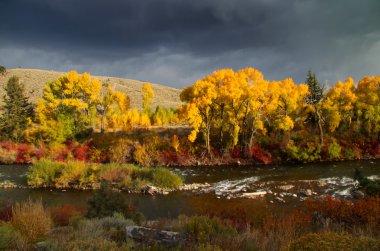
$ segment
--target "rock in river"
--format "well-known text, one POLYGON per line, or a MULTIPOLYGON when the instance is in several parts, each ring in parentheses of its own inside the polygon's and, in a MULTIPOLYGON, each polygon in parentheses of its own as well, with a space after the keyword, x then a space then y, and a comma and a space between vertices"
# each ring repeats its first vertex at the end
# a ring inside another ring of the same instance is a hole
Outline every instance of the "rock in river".
POLYGON ((160 244, 170 246, 174 246, 176 245, 183 239, 179 232, 175 232, 169 231, 165 231, 149 228, 137 226, 127 226, 126 229, 126 234, 127 238, 130 238, 134 240, 146 243, 153 244, 160 244))

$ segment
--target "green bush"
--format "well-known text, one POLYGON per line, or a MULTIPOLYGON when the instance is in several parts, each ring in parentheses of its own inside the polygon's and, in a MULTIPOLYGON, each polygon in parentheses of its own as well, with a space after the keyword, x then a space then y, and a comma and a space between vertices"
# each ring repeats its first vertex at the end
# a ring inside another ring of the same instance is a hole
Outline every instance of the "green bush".
POLYGON ((92 218, 100 218, 114 215, 114 213, 118 213, 122 214, 125 218, 130 219, 137 222, 142 222, 143 218, 142 214, 136 211, 131 205, 127 203, 123 196, 118 192, 112 191, 108 184, 103 182, 100 190, 96 192, 92 198, 88 202, 88 206, 87 217, 92 218))
POLYGON ((181 178, 177 175, 167 169, 161 168, 157 168, 152 170, 152 182, 155 186, 167 188, 177 188, 182 185, 183 182, 181 178))
POLYGON ((233 237, 237 235, 237 231, 233 228, 224 224, 217 218, 210 218, 206 216, 192 216, 194 217, 184 218, 185 223, 183 227, 183 232, 188 236, 191 241, 201 244, 214 244, 220 241, 233 237))
POLYGON ((297 147, 293 140, 290 140, 287 145, 285 154, 286 153, 289 159, 293 160, 304 161, 315 161, 320 159, 321 158, 320 153, 320 145, 310 142, 305 143, 307 144, 299 144, 297 147))
POLYGON ((27 181, 29 186, 34 187, 46 187, 55 186, 56 179, 60 176, 65 166, 64 163, 53 161, 46 159, 41 159, 33 163, 33 164, 29 169, 29 171, 27 175, 27 181))
POLYGON ((358 181, 361 189, 364 189, 367 194, 370 195, 380 195, 380 181, 375 180, 371 180, 364 176, 362 172, 358 169, 355 170, 354 179, 358 181))
POLYGON ((14 243, 15 239, 15 229, 9 224, 1 224, 0 227, 0 250, 10 250, 14 243))
POLYGON ((341 154, 341 148, 339 144, 335 141, 333 141, 328 147, 327 151, 328 157, 332 159, 336 159, 340 158, 341 154))
POLYGON ((376 240, 366 237, 357 237, 347 234, 341 234, 330 232, 324 233, 312 233, 302 237, 297 240, 292 242, 287 246, 281 249, 284 251, 297 251, 301 250, 306 251, 315 251, 319 250, 330 251, 346 251, 350 250, 354 251, 375 250, 380 250, 380 240, 376 240))

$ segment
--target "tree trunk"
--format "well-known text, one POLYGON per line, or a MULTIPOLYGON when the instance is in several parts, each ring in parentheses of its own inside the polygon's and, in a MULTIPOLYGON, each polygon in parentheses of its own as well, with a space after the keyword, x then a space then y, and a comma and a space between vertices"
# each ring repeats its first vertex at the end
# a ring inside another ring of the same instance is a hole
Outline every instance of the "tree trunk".
POLYGON ((317 117, 318 127, 320 135, 320 143, 322 147, 324 145, 323 130, 321 123, 321 119, 319 111, 316 105, 315 108, 317 117))
POLYGON ((223 125, 224 109, 224 104, 221 105, 220 121, 221 119, 220 134, 220 150, 222 153, 223 149, 223 125))
POLYGON ((103 111, 101 119, 101 133, 103 134, 105 130, 105 112, 103 111))
POLYGON ((211 151, 210 144, 210 125, 207 125, 206 132, 206 146, 208 154, 210 155, 211 151))
POLYGON ((254 136, 255 130, 254 128, 255 118, 252 123, 252 127, 249 141, 248 145, 248 149, 250 149, 252 147, 254 136))

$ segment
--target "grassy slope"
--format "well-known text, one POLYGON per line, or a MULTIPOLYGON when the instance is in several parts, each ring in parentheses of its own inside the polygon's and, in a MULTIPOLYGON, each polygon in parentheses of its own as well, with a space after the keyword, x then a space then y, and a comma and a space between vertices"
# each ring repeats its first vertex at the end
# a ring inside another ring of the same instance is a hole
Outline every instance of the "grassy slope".
MULTIPOLYGON (((56 79, 65 73, 45 70, 29 69, 8 69, 6 74, 4 76, 0 75, 0 97, 3 97, 3 87, 7 80, 13 75, 18 76, 25 86, 28 93, 32 92, 31 99, 34 103, 43 93, 43 89, 46 82, 56 79)), ((116 90, 127 93, 131 99, 131 106, 136 107, 140 109, 142 101, 141 94, 142 85, 146 82, 121 78, 101 76, 93 76, 105 83, 111 83, 116 90)), ((180 90, 162 85, 156 84, 151 84, 155 94, 153 107, 158 105, 175 108, 181 103, 179 98, 180 90)))

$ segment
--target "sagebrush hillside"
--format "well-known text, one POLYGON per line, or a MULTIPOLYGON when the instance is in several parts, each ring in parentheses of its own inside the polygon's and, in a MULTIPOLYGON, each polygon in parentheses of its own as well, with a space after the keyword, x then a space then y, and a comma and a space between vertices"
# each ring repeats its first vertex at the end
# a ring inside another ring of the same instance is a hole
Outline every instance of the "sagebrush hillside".
MULTIPOLYGON (((27 92, 31 98, 31 101, 35 102, 38 98, 42 97, 44 87, 46 82, 59 78, 65 72, 31 69, 8 69, 4 75, 0 75, 0 96, 2 97, 4 92, 3 87, 7 80, 12 76, 17 76, 25 86, 27 92)), ((103 76, 92 76, 98 78, 101 82, 112 84, 115 89, 123 92, 129 95, 131 99, 131 106, 136 107, 140 109, 142 104, 141 90, 142 86, 145 82, 137 80, 133 80, 124 78, 120 78, 103 76)), ((152 84, 152 87, 155 93, 153 104, 154 107, 158 105, 166 107, 172 107, 174 108, 181 104, 179 96, 181 90, 166 86, 157 84, 152 84)))

